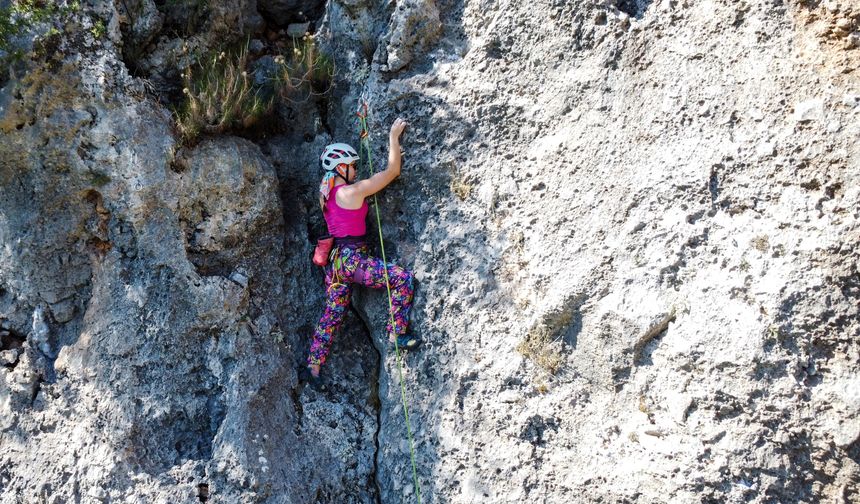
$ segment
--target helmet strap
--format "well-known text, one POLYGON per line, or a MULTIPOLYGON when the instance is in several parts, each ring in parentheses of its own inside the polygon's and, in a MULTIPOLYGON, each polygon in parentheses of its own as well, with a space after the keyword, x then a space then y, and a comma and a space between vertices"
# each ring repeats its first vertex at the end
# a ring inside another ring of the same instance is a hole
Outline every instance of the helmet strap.
MULTIPOLYGON (((353 167, 355 165, 349 164, 351 165, 347 165, 347 176, 346 181, 349 186, 355 182, 355 180, 354 178, 351 182, 349 179, 349 171, 352 166, 353 171, 357 170, 353 167)), ((356 173, 356 177, 357 179, 357 175, 356 173)))
POLYGON ((349 171, 352 165, 348 164, 345 164, 346 168, 344 169, 345 173, 342 174, 340 170, 337 170, 337 173, 340 178, 344 180, 347 185, 352 185, 355 181, 350 182, 349 177, 349 171))

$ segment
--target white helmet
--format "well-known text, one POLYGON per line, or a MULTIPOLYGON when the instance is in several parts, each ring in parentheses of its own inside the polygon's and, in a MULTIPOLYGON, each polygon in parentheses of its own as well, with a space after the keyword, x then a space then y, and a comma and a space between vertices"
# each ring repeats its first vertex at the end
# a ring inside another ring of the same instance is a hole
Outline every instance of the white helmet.
POLYGON ((321 164, 324 170, 328 171, 332 171, 340 164, 349 164, 359 160, 360 158, 356 150, 348 144, 342 143, 335 143, 326 146, 320 157, 321 164))

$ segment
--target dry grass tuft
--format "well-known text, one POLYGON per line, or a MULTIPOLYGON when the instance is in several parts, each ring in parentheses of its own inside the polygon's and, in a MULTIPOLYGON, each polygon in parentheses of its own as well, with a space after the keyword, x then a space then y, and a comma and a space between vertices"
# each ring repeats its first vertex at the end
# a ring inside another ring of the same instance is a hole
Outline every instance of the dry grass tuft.
POLYGON ((180 108, 174 111, 177 129, 180 135, 182 144, 193 144, 200 134, 218 134, 233 130, 251 127, 271 111, 277 103, 302 101, 325 95, 330 91, 334 69, 329 59, 319 52, 313 35, 307 34, 300 39, 294 39, 292 51, 285 55, 281 54, 274 56, 275 68, 271 75, 255 79, 250 70, 249 38, 236 49, 227 49, 213 52, 198 60, 197 64, 186 68, 182 73, 184 101, 180 108))
POLYGON ((561 345, 560 338, 555 336, 553 331, 543 325, 539 325, 528 332, 526 336, 518 345, 516 349, 519 353, 528 358, 547 371, 552 374, 556 373, 563 362, 560 345, 561 345))

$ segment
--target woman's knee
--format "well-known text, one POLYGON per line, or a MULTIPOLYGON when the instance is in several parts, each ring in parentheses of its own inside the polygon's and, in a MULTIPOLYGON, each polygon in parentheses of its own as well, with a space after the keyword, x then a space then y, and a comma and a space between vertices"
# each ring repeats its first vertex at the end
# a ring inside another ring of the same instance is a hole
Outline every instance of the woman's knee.
POLYGON ((400 268, 400 272, 397 276, 400 284, 405 285, 411 290, 413 286, 414 276, 412 272, 404 268, 400 268))
POLYGON ((347 304, 348 304, 351 291, 348 285, 342 284, 333 284, 328 287, 326 295, 328 308, 338 311, 344 311, 347 304))
POLYGON ((349 285, 346 284, 346 283, 334 282, 329 284, 327 288, 327 295, 329 299, 336 299, 344 297, 349 295, 350 291, 349 285))

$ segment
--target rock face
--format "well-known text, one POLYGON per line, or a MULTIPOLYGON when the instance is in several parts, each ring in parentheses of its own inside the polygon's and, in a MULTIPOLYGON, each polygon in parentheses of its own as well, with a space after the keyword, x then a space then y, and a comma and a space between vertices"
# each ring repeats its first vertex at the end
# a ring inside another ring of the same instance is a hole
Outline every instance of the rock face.
POLYGON ((860 499, 860 185, 860 10, 850 2, 543 1, 520 3, 432 1, 212 2, 203 10, 128 1, 141 20, 132 28, 124 6, 84 1, 55 41, 3 73, 0 116, 0 502, 252 502, 387 503, 417 501, 400 393, 408 404, 421 502, 854 502, 860 499), (385 333, 385 294, 358 290, 317 389, 297 383, 295 368, 302 363, 323 304, 322 273, 310 263, 311 239, 324 230, 316 202, 317 154, 330 141, 358 142, 354 114, 360 96, 369 102, 373 161, 385 162, 387 129, 396 116, 407 118, 403 175, 378 196, 387 256, 415 272, 417 288, 411 327, 425 339, 421 350, 404 357, 401 374, 385 333), (266 59, 284 23, 308 22, 339 73, 328 98, 279 106, 277 130, 203 138, 196 146, 179 146, 168 106, 181 60, 233 36, 256 34, 255 53, 266 59))

